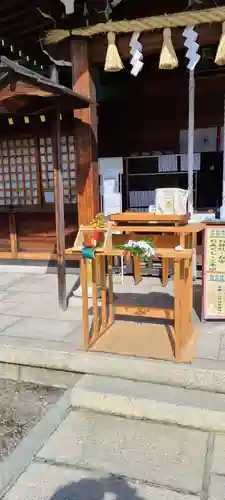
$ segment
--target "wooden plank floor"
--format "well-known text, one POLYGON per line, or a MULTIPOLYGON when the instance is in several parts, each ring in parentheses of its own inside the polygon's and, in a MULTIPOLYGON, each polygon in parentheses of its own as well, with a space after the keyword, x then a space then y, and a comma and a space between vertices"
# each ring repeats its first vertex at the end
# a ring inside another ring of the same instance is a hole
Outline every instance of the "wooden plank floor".
MULTIPOLYGON (((91 348, 90 351, 95 352, 103 352, 113 354, 159 359, 171 361, 175 361, 174 354, 173 342, 174 334, 174 328, 170 325, 155 324, 148 322, 144 322, 144 323, 132 321, 127 322, 123 321, 116 321, 99 339, 91 348)), ((195 353, 197 334, 197 330, 195 329, 192 337, 185 349, 183 353, 181 361, 187 363, 191 362, 195 353)))

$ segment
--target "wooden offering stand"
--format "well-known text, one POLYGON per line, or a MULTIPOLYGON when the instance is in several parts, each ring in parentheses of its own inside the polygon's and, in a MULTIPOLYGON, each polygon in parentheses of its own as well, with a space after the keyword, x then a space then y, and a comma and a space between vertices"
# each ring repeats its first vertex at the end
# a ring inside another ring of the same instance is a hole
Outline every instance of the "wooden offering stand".
MULTIPOLYGON (((112 233, 113 227, 111 223, 102 227, 102 232, 104 239, 102 245, 96 248, 95 253, 98 259, 92 258, 92 293, 93 323, 92 332, 89 331, 88 310, 87 275, 87 261, 82 255, 82 245, 84 240, 85 234, 90 234, 94 231, 94 227, 86 226, 81 227, 73 247, 71 251, 80 258, 81 266, 82 303, 83 315, 83 349, 92 349, 94 345, 97 351, 104 333, 107 335, 116 323, 116 315, 152 318, 160 318, 166 320, 172 320, 174 333, 173 344, 173 354, 175 359, 179 361, 183 361, 182 354, 193 333, 192 318, 192 249, 186 249, 182 251, 177 251, 173 248, 156 248, 156 254, 159 258, 172 260, 174 265, 174 308, 168 308, 115 304, 114 300, 113 289, 112 262, 113 256, 124 256, 126 252, 112 246, 113 237, 112 233), (101 297, 99 305, 97 296, 98 287, 97 280, 96 263, 97 259, 100 263, 100 279, 101 297), (99 306, 101 310, 101 316, 99 319, 99 306), (108 276, 108 292, 107 289, 107 274, 108 276)), ((146 226, 135 226, 135 234, 133 227, 127 227, 121 231, 126 231, 130 238, 138 240, 142 238, 142 231, 146 234, 146 226)), ((150 334, 155 325, 147 325, 150 334)), ((137 324, 140 329, 147 324, 137 324)), ((132 355, 138 354, 134 351, 132 355)), ((139 342, 139 334, 137 337, 139 342)))
MULTIPOLYGON (((174 214, 170 215, 155 214, 147 212, 123 212, 125 213, 114 214, 109 217, 110 221, 116 226, 116 231, 120 231, 121 234, 113 234, 113 245, 117 245, 125 243, 130 239, 140 239, 144 240, 148 238, 152 239, 156 247, 163 248, 173 248, 180 246, 186 249, 190 249, 194 250, 196 246, 197 233, 204 230, 205 225, 201 223, 195 224, 188 224, 188 215, 178 215, 174 214), (138 233, 136 236, 134 233, 138 233)), ((168 280, 168 274, 170 258, 164 257, 162 260, 162 283, 164 287, 168 280)), ((136 283, 141 282, 141 275, 140 258, 134 257, 134 278, 136 283)))

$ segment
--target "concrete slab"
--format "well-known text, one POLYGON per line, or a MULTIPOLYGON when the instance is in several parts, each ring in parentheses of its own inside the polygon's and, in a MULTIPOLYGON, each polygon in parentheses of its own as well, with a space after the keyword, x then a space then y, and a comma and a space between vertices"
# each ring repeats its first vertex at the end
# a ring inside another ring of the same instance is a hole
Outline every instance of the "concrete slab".
MULTIPOLYGON (((25 382, 29 382, 46 386, 53 387, 64 388, 73 387, 76 382, 83 376, 83 375, 72 372, 52 370, 34 367, 18 367, 18 376, 17 380, 25 382)), ((17 367, 14 365, 10 365, 15 369, 17 367)), ((15 371, 12 375, 16 375, 15 371)), ((7 364, 6 367, 10 367, 7 364)), ((1 370, 0 373, 1 376, 1 370)))
POLYGON ((31 292, 22 291, 18 292, 19 291, 13 291, 9 288, 3 299, 4 302, 16 302, 17 304, 24 303, 28 302, 32 304, 35 303, 37 304, 37 299, 42 301, 45 302, 50 302, 53 304, 58 305, 57 298, 57 297, 52 295, 51 292, 46 293, 44 292, 37 293, 31 292))
POLYGON ((225 399, 223 394, 217 394, 212 392, 186 389, 181 387, 174 387, 167 385, 154 384, 144 382, 132 381, 114 377, 104 377, 85 374, 73 390, 80 389, 92 391, 93 395, 96 393, 102 393, 106 395, 116 394, 130 398, 150 399, 156 401, 162 401, 178 405, 189 406, 211 410, 225 411, 225 399))
POLYGON ((220 361, 225 361, 225 348, 220 348, 218 359, 220 361))
MULTIPOLYGON (((0 332, 5 331, 6 331, 7 328, 11 326, 14 327, 13 325, 20 324, 18 323, 22 318, 18 316, 6 315, 0 315, 0 332)), ((8 333, 7 334, 8 336, 8 333)))
POLYGON ((224 336, 225 330, 225 324, 223 324, 223 329, 221 329, 222 333, 221 338, 220 348, 219 355, 219 360, 225 360, 225 334, 224 336))
POLYGON ((34 301, 30 302, 28 301, 24 303, 18 303, 12 302, 10 308, 10 302, 3 302, 3 313, 4 309, 14 316, 14 315, 24 317, 41 318, 52 319, 56 319, 60 321, 74 321, 74 329, 76 326, 76 322, 81 321, 82 315, 82 310, 80 307, 76 307, 70 308, 65 311, 60 310, 59 306, 52 300, 43 300, 40 293, 40 298, 38 302, 36 297, 36 304, 34 301))
POLYGON ((21 279, 25 278, 24 277, 24 274, 20 273, 12 274, 2 272, 1 274, 0 272, 0 290, 6 289, 11 286, 14 285, 16 286, 16 283, 19 283, 21 279))
MULTIPOLYGON (((42 293, 46 293, 46 291, 50 293, 54 296, 58 295, 57 294, 57 285, 56 281, 52 282, 47 281, 45 282, 41 282, 43 281, 34 279, 32 274, 32 281, 29 281, 25 279, 20 282, 11 285, 9 289, 9 290, 15 292, 21 292, 21 291, 25 292, 38 293, 36 294, 42 293)), ((43 277, 40 275, 35 276, 35 278, 39 277, 43 277)))
POLYGON ((2 290, 1 292, 0 290, 0 300, 1 302, 5 300, 9 295, 7 291, 2 290))
MULTIPOLYGON (((3 500, 19 500, 23 499, 30 500, 113 500, 117 499, 124 500, 193 500, 192 496, 147 485, 138 483, 134 483, 126 479, 118 479, 111 476, 97 474, 92 471, 87 471, 80 469, 73 469, 38 463, 33 463, 19 479, 14 487, 9 491, 3 500)), ((199 496, 194 499, 199 500, 199 496)))
POLYGON ((204 430, 225 431, 225 404, 224 395, 212 393, 205 391, 193 390, 162 385, 125 380, 116 378, 85 375, 74 388, 72 392, 72 404, 74 407, 92 410, 115 415, 119 415, 129 418, 140 418, 140 419, 180 425, 186 427, 191 427, 204 430))
POLYGON ((217 330, 212 333, 209 329, 209 331, 205 330, 201 330, 197 344, 196 353, 196 357, 198 358, 211 359, 218 359, 219 355, 221 340, 221 332, 217 330))
POLYGON ((225 327, 224 322, 210 321, 206 321, 202 323, 201 324, 201 330, 203 333, 206 332, 210 334, 219 333, 224 334, 225 332, 225 327))
POLYGON ((225 486, 225 477, 221 476, 216 476, 212 475, 210 481, 209 494, 208 499, 211 500, 221 500, 224 498, 225 486))
MULTIPOLYGON (((74 321, 61 321, 48 319, 26 318, 22 318, 20 322, 6 328, 7 324, 5 327, 5 335, 10 336, 33 338, 53 340, 63 340, 65 336, 72 332, 78 324, 74 321)), ((6 316, 0 316, 0 329, 4 323, 4 318, 9 321, 9 318, 13 324, 14 315, 10 317, 6 316)))
POLYGON ((52 461, 57 457, 57 462, 72 466, 90 468, 107 473, 129 477, 135 480, 145 481, 162 486, 194 493, 199 493, 201 488, 206 448, 207 433, 135 420, 130 420, 117 417, 82 411, 71 412, 67 418, 58 428, 38 454, 39 458, 52 461))
MULTIPOLYGON (((48 368, 48 362, 50 364, 49 368, 52 369, 53 367, 52 363, 50 362, 51 356, 54 356, 57 364, 59 360, 64 360, 65 366, 64 364, 65 369, 69 370, 69 360, 66 356, 74 354, 74 339, 78 332, 73 332, 66 337, 67 341, 53 340, 45 340, 38 338, 32 338, 8 336, 2 332, 0 336, 0 364, 6 361, 10 363, 14 363, 14 361, 19 364, 27 366, 29 361, 29 366, 45 367, 48 368), (72 344, 67 340, 71 334, 72 344)), ((61 361, 57 369, 63 369, 61 361)))
MULTIPOLYGON (((8 319, 9 325, 14 323, 15 319, 14 315, 23 318, 45 319, 61 322, 75 321, 73 333, 67 333, 65 337, 51 332, 50 336, 41 334, 38 338, 31 336, 26 346, 22 339, 27 337, 20 337, 17 344, 15 336, 9 335, 7 341, 7 331, 0 339, 0 345, 17 346, 16 358, 21 361, 27 359, 27 352, 22 352, 28 344, 31 348, 34 344, 40 351, 32 353, 30 357, 35 365, 42 366, 42 358, 40 352, 41 348, 45 351, 43 355, 44 363, 48 363, 49 367, 57 362, 49 351, 62 351, 61 356, 57 356, 59 370, 62 365, 71 370, 77 369, 91 373, 111 375, 163 383, 169 383, 186 387, 198 387, 221 392, 225 392, 225 379, 221 371, 225 372, 225 352, 222 346, 218 357, 220 337, 225 330, 224 324, 207 322, 197 326, 201 329, 200 340, 197 352, 198 358, 193 359, 193 366, 181 368, 172 367, 167 363, 163 363, 163 368, 150 360, 128 359, 124 357, 102 355, 102 357, 90 355, 82 357, 80 352, 74 357, 68 358, 67 353, 74 354, 74 350, 77 346, 76 339, 78 335, 77 320, 81 319, 82 302, 80 298, 70 297, 68 312, 59 312, 57 292, 57 274, 36 275, 13 274, 1 273, 2 281, 5 285, 5 289, 0 291, 3 296, 0 304, 0 314, 7 316, 12 316, 12 321, 8 319), (11 303, 10 307, 2 305, 2 301, 11 303)), ((115 294, 122 293, 133 295, 138 292, 142 300, 143 293, 160 292, 164 291, 160 285, 159 279, 151 278, 145 278, 139 286, 133 286, 133 277, 125 276, 123 285, 119 284, 115 285, 115 294)), ((73 274, 67 274, 67 294, 74 287, 78 278, 73 274)), ((16 354, 8 349, 6 359, 6 351, 1 349, 0 360, 8 362, 16 354)), ((5 320, 2 320, 5 328, 5 320)), ((92 319, 90 315, 90 323, 92 319)))
MULTIPOLYGON (((13 282, 13 276, 11 275, 9 273, 9 281, 11 276, 11 280, 12 282, 10 288, 11 291, 27 291, 35 293, 46 293, 46 291, 50 292, 54 295, 57 294, 57 274, 38 274, 22 275, 22 279, 19 281, 13 282)), ((71 275, 67 275, 66 280, 67 293, 69 293, 75 285, 77 281, 77 276, 71 275)))
MULTIPOLYGON (((32 304, 35 303, 37 304, 37 299, 43 303, 50 303, 59 309, 58 302, 58 297, 56 294, 52 294, 51 291, 43 292, 12 291, 13 290, 9 289, 5 292, 1 292, 0 293, 0 300, 1 298, 1 293, 2 293, 2 300, 5 302, 15 302, 19 304, 28 302, 32 304)), ((82 299, 71 296, 69 299, 69 308, 75 309, 78 308, 82 309, 82 299)), ((89 300, 90 306, 92 305, 91 300, 89 300)))
POLYGON ((222 435, 218 434, 215 437, 214 450, 212 466, 212 472, 219 474, 224 474, 225 476, 225 436, 221 434, 222 435))
POLYGON ((12 264, 0 264, 0 273, 4 272, 5 273, 9 273, 16 274, 14 273, 33 274, 44 274, 48 272, 48 266, 46 265, 40 265, 40 262, 37 262, 37 265, 32 265, 32 266, 27 264, 23 260, 23 264, 18 265, 12 264))
POLYGON ((7 302, 3 300, 0 299, 0 314, 7 314, 7 311, 9 311, 9 314, 7 315, 11 315, 11 313, 17 305, 17 303, 13 302, 7 302))
POLYGON ((1 363, 0 366, 0 379, 18 380, 19 378, 19 366, 17 365, 18 366, 11 364, 5 363, 1 363))
POLYGON ((183 387, 191 389, 197 389, 220 393, 225 393, 225 363, 211 360, 200 360, 199 364, 196 359, 193 365, 188 365, 145 359, 140 359, 136 358, 98 353, 93 353, 77 351, 73 340, 70 342, 50 340, 41 338, 33 339, 34 338, 27 339, 23 337, 18 338, 2 334, 0 337, 0 362, 24 365, 37 366, 52 369, 75 371, 83 373, 125 378, 126 379, 163 384, 179 387, 183 387))

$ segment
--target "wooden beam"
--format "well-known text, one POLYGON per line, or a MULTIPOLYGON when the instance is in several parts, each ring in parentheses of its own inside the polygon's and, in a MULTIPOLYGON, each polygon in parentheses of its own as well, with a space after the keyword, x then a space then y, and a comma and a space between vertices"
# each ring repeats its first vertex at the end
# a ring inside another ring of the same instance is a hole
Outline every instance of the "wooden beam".
POLYGON ((174 320, 174 310, 169 308, 163 308, 153 307, 141 306, 125 305, 119 304, 115 306, 115 314, 125 316, 147 317, 154 318, 172 320, 174 320))
MULTIPOLYGON (((199 34, 198 43, 201 45, 209 45, 218 43, 221 33, 221 23, 216 23, 214 24, 205 24, 201 25, 196 28, 199 34)), ((143 54, 148 55, 156 53, 161 50, 163 38, 162 35, 162 30, 156 30, 154 31, 141 34, 140 40, 143 46, 143 54)), ((90 57, 92 62, 97 63, 103 63, 105 59, 107 48, 107 36, 99 36, 93 37, 89 43, 90 47, 90 57)), ((120 55, 124 59, 130 58, 130 49, 129 44, 131 36, 129 33, 125 35, 121 35, 117 37, 117 45, 120 55)), ((184 30, 179 28, 174 28, 172 31, 172 36, 173 44, 176 50, 180 50, 184 48, 184 39, 182 35, 184 30)))
POLYGON ((147 212, 143 212, 139 213, 129 211, 131 212, 125 212, 117 214, 113 214, 109 216, 109 220, 115 222, 138 222, 142 224, 145 222, 158 222, 172 224, 176 222, 183 225, 188 223, 188 216, 184 215, 178 215, 174 214, 170 215, 166 214, 162 215, 163 214, 154 214, 147 212))
POLYGON ((90 221, 99 210, 99 189, 98 166, 97 137, 97 111, 95 87, 90 70, 88 55, 88 42, 84 40, 75 40, 71 39, 71 54, 73 85, 73 90, 78 93, 91 99, 91 103, 88 109, 75 110, 74 115, 77 119, 75 125, 76 154, 77 160, 77 170, 76 179, 78 203, 78 216, 79 224, 89 224, 90 221))
POLYGON ((52 149, 53 157, 54 179, 55 212, 56 228, 57 257, 58 286, 58 293, 59 305, 64 311, 67 307, 66 300, 66 281, 65 258, 65 242, 64 219, 64 210, 63 187, 63 177, 61 160, 60 149, 60 114, 57 108, 55 112, 55 117, 53 121, 52 134, 52 149))
MULTIPOLYGON (((16 259, 21 260, 32 260, 49 261, 47 262, 53 261, 57 261, 57 255, 53 253, 49 252, 18 252, 16 257, 14 257, 11 251, 0 251, 0 262, 2 260, 1 259, 6 260, 12 260, 16 259)), ((81 255, 77 255, 72 253, 66 253, 65 255, 65 259, 69 261, 76 261, 81 259, 81 255)))

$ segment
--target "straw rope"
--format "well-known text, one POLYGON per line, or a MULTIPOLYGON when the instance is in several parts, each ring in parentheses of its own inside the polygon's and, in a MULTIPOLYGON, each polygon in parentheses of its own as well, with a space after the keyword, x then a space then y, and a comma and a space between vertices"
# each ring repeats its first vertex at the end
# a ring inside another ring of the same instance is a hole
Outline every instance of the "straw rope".
POLYGON ((111 32, 118 33, 128 33, 136 31, 139 32, 148 31, 152 31, 156 29, 182 27, 196 25, 204 23, 220 22, 225 21, 225 6, 206 9, 195 11, 187 11, 178 13, 161 15, 131 20, 114 21, 110 21, 106 23, 101 23, 91 26, 66 30, 55 29, 48 32, 45 38, 45 43, 50 44, 57 43, 68 37, 73 36, 89 37, 90 36, 111 32))

